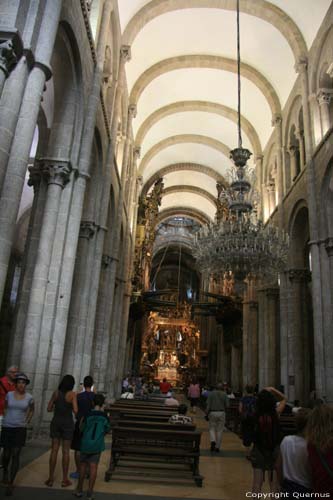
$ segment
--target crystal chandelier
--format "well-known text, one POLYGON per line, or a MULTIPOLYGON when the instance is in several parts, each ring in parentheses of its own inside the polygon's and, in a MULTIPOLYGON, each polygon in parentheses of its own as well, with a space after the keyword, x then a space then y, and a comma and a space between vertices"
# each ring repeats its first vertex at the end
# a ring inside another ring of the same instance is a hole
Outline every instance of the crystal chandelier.
POLYGON ((218 184, 217 212, 215 222, 203 227, 196 236, 194 255, 201 270, 212 275, 222 275, 231 272, 239 279, 243 279, 248 275, 277 277, 278 272, 283 268, 286 262, 288 250, 288 244, 287 237, 271 224, 264 225, 254 208, 255 191, 252 187, 249 174, 249 168, 246 164, 252 154, 249 150, 242 147, 241 122, 241 99, 240 54, 239 4, 239 0, 237 0, 237 67, 238 89, 238 146, 229 153, 234 163, 233 172, 233 180, 228 189, 218 184))

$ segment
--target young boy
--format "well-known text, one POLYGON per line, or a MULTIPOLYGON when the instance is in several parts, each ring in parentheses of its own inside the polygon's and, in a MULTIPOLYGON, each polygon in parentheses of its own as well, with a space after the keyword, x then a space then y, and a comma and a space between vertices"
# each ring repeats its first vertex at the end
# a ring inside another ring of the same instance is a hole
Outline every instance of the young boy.
POLYGON ((104 407, 105 397, 101 394, 96 394, 94 398, 94 407, 84 418, 82 422, 82 429, 83 433, 81 442, 80 457, 80 467, 78 484, 75 496, 79 498, 83 496, 82 492, 84 479, 86 472, 86 468, 89 467, 89 488, 87 492, 87 500, 93 500, 93 490, 97 474, 98 465, 102 451, 105 451, 105 445, 104 436, 110 429, 110 423, 108 417, 103 411, 104 407))

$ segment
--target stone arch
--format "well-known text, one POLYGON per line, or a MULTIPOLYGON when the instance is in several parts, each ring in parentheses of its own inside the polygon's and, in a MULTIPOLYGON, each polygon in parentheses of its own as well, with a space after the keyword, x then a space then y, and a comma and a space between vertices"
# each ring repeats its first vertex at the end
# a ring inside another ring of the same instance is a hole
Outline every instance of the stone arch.
MULTIPOLYGON (((126 27, 123 36, 123 44, 132 45, 136 36, 150 21, 156 17, 175 10, 190 8, 212 8, 236 11, 236 0, 168 0, 152 0, 135 14, 126 27)), ((285 37, 293 52, 295 60, 307 54, 307 47, 303 36, 298 27, 290 17, 281 9, 264 0, 257 0, 254 2, 251 0, 243 0, 240 4, 240 11, 249 15, 257 17, 273 25, 285 37)))
POLYGON ((53 71, 54 101, 54 115, 49 140, 48 150, 47 154, 51 157, 57 158, 61 149, 61 159, 69 159, 76 158, 79 150, 81 129, 83 120, 83 111, 81 91, 82 79, 82 70, 80 56, 75 37, 70 26, 67 22, 61 22, 58 29, 51 64, 53 71))
POLYGON ((186 192, 200 195, 209 201, 213 204, 216 205, 216 197, 215 197, 210 193, 204 189, 196 186, 186 185, 174 185, 169 187, 168 187, 163 190, 162 197, 169 194, 177 192, 181 193, 182 192, 186 192))
POLYGON ((225 185, 228 184, 224 178, 215 170, 208 166, 199 164, 191 163, 177 163, 175 164, 167 165, 154 174, 149 178, 147 180, 142 189, 142 195, 146 194, 154 183, 161 177, 163 177, 169 173, 185 170, 198 172, 203 173, 211 177, 215 180, 225 185))
POLYGON ((310 86, 310 93, 316 94, 317 91, 320 85, 320 80, 323 66, 326 62, 327 64, 331 63, 332 55, 333 31, 333 26, 330 26, 322 35, 317 45, 317 49, 312 60, 316 61, 316 64, 311 65, 311 72, 309 76, 310 86), (327 59, 327 55, 329 58, 327 59))
MULTIPOLYGON (((133 87, 130 96, 130 104, 137 105, 140 97, 146 87, 155 79, 165 73, 179 69, 194 68, 205 68, 221 70, 233 73, 237 73, 237 61, 226 57, 210 55, 185 55, 166 59, 155 64, 149 68, 138 78, 133 87)), ((241 75, 252 82, 261 92, 267 100, 273 116, 281 113, 281 107, 279 99, 274 88, 268 80, 257 70, 253 67, 245 63, 241 63, 241 75)))
POLYGON ((158 224, 164 220, 173 216, 179 215, 180 216, 190 217, 200 223, 205 225, 210 223, 211 219, 204 213, 198 209, 180 206, 173 207, 160 211, 157 220, 156 224, 158 224))
POLYGON ((289 170, 290 177, 286 179, 286 187, 288 188, 296 178, 305 164, 305 154, 304 131, 305 130, 301 129, 303 122, 303 116, 302 99, 299 93, 294 99, 289 108, 284 133, 284 142, 286 150, 285 162, 286 166, 286 175, 289 170))
MULTIPOLYGON (((237 124, 238 117, 237 115, 237 111, 227 106, 217 103, 202 101, 183 101, 173 103, 157 110, 149 116, 146 119, 141 125, 137 133, 135 141, 137 146, 141 146, 144 139, 150 128, 159 121, 166 117, 176 113, 194 111, 199 111, 211 113, 219 115, 231 120, 232 121, 237 124)), ((242 115, 241 120, 242 127, 251 142, 255 156, 263 155, 259 137, 253 125, 242 115)))
POLYGON ((145 169, 151 159, 161 151, 166 148, 173 145, 185 143, 191 143, 202 144, 210 147, 215 149, 220 152, 228 158, 229 158, 230 150, 231 148, 220 142, 215 139, 205 136, 193 134, 182 134, 177 136, 173 136, 165 139, 154 145, 146 154, 141 161, 138 174, 143 175, 145 169))

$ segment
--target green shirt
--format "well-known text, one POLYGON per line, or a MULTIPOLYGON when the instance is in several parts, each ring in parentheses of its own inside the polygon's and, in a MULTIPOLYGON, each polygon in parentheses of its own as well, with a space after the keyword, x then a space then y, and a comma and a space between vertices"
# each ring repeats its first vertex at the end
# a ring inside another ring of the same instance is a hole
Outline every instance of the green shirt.
POLYGON ((220 390, 213 390, 213 391, 209 393, 207 400, 207 407, 206 405, 207 412, 218 411, 226 411, 226 410, 229 406, 229 400, 226 393, 224 391, 220 390))

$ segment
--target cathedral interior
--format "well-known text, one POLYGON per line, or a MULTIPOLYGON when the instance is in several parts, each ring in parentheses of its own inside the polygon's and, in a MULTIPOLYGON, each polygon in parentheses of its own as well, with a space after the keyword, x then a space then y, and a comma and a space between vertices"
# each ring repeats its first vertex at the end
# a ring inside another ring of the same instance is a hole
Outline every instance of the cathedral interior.
POLYGON ((311 393, 333 404, 333 5, 332 0, 239 0, 240 54, 237 50, 236 0, 0 0, 0 315, 0 372, 14 364, 29 376, 36 405, 34 427, 42 431, 49 420, 45 405, 63 374, 72 373, 78 385, 88 373, 94 378, 96 389, 112 400, 120 396, 122 379, 128 372, 152 380, 166 378, 179 388, 195 376, 203 385, 226 381, 236 392, 248 385, 283 387, 288 399, 307 404, 311 393), (237 214, 233 216, 229 197, 233 185, 243 200, 249 195, 260 241, 251 246, 251 238, 242 233, 242 244, 236 248, 237 214), (246 179, 231 153, 239 146, 248 150, 246 179), (246 244, 251 267, 243 267, 246 244))

